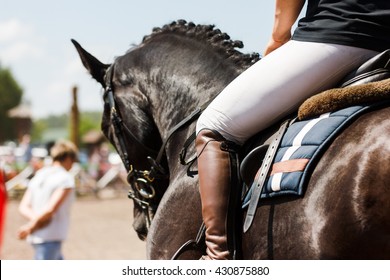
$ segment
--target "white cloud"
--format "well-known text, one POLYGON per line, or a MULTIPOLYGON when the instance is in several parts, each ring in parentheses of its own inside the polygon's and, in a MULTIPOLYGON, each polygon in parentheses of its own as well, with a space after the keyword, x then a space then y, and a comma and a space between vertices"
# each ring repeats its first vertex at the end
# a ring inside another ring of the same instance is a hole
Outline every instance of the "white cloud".
POLYGON ((23 23, 16 19, 12 19, 2 22, 0 22, 0 43, 8 43, 19 39, 20 38, 28 37, 32 35, 33 31, 33 27, 23 24, 23 23))
POLYGON ((41 57, 43 54, 43 50, 29 42, 24 42, 20 41, 22 42, 16 42, 10 45, 5 48, 0 50, 0 56, 1 60, 8 64, 13 62, 20 61, 24 58, 28 58, 35 57, 33 58, 41 57))
POLYGON ((0 22, 0 61, 1 61, 7 64, 12 64, 16 62, 19 62, 25 59, 34 58, 39 58, 43 56, 44 52, 42 45, 42 41, 36 33, 33 27, 22 22, 16 19, 11 19, 6 21, 0 22))

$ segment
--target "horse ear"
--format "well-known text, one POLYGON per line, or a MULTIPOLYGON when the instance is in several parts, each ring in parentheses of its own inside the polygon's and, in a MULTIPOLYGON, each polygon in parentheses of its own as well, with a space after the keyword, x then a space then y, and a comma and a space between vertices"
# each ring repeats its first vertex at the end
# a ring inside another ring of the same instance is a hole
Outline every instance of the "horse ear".
POLYGON ((74 45, 77 51, 84 66, 89 72, 95 80, 96 80, 105 88, 106 84, 105 83, 104 78, 106 71, 110 65, 111 64, 104 64, 97 59, 92 55, 84 49, 81 46, 78 42, 73 39, 71 39, 71 41, 74 45))

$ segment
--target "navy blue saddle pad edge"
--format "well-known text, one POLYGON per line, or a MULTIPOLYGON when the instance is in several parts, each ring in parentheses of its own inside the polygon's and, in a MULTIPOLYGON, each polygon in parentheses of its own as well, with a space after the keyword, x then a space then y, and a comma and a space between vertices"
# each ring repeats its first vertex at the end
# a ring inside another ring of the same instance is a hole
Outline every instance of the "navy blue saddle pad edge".
MULTIPOLYGON (((283 137, 273 163, 273 170, 267 178, 260 197, 262 199, 288 195, 299 196, 303 196, 307 183, 314 168, 326 149, 339 133, 343 130, 360 116, 368 111, 383 107, 388 106, 390 102, 386 101, 373 104, 353 106, 330 113, 326 113, 314 118, 306 120, 294 122, 287 130, 283 137), (298 170, 293 170, 298 166, 298 170)), ((242 202, 242 208, 248 207, 253 189, 249 189, 242 202)))

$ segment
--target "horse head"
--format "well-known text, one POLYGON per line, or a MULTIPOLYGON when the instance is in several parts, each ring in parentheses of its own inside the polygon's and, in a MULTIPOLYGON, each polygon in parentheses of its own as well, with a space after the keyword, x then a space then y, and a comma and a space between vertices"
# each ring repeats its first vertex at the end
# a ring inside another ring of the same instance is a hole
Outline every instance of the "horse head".
MULTIPOLYGON (((121 156, 125 153, 131 156, 127 159, 122 157, 123 161, 128 160, 131 164, 131 168, 137 168, 137 170, 146 170, 151 166, 147 158, 156 155, 161 144, 161 138, 152 119, 148 116, 148 108, 150 104, 137 83, 133 83, 129 70, 134 69, 129 61, 124 64, 121 58, 112 64, 105 64, 101 62, 85 50, 74 39, 72 41, 78 52, 84 66, 89 72, 94 79, 102 85, 103 89, 107 89, 108 83, 115 92, 115 109, 121 121, 127 127, 120 140, 116 133, 114 124, 112 120, 112 109, 105 95, 104 110, 101 123, 101 128, 105 136, 113 145, 121 156), (126 151, 121 150, 119 141, 122 141, 126 151), (127 137, 128 132, 132 137, 127 137), (123 74, 128 72, 128 76, 123 74)), ((145 239, 147 234, 150 221, 153 216, 159 202, 168 184, 168 180, 164 178, 159 181, 158 189, 148 185, 148 190, 143 189, 145 181, 129 178, 129 183, 133 186, 132 198, 139 203, 134 203, 134 218, 133 227, 141 240, 145 239), (152 187, 153 197, 149 192, 152 187), (148 191, 143 198, 142 194, 148 191), (148 201, 144 201, 146 196, 148 201)), ((163 164, 167 163, 164 157, 163 164)))
MULTIPOLYGON (((103 132, 117 150, 125 164, 140 170, 148 170, 150 166, 150 158, 155 158, 163 141, 169 137, 169 131, 193 110, 208 101, 241 72, 259 59, 259 54, 243 54, 235 49, 243 46, 240 41, 231 41, 228 35, 210 25, 197 25, 181 20, 153 30, 151 35, 145 36, 141 44, 132 48, 125 54, 116 58, 112 64, 104 64, 82 48, 76 41, 72 40, 80 56, 82 63, 96 81, 100 83, 105 90, 103 98, 105 102, 102 124, 103 132), (119 121, 113 120, 113 109, 119 117, 119 121), (121 122, 121 128, 115 128, 115 122, 121 122), (118 130, 122 131, 118 137, 118 130), (128 160, 124 155, 129 155, 128 160), (174 106, 179 102, 180 106, 174 106)), ((189 130, 177 140, 173 138, 164 148, 163 155, 157 164, 159 168, 164 169, 168 177, 157 179, 156 195, 146 203, 153 205, 145 211, 145 205, 137 201, 143 199, 139 193, 139 179, 130 180, 134 195, 134 228, 142 240, 147 236, 150 219, 147 212, 154 214, 162 196, 174 179, 186 176, 183 168, 178 166, 178 157, 185 138, 193 132, 189 130)))

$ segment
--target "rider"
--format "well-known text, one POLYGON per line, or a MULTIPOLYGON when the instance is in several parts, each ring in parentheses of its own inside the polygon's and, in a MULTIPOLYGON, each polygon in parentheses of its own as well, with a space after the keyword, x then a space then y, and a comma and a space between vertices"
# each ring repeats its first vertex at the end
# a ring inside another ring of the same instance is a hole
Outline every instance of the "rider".
POLYGON ((232 169, 234 154, 231 142, 241 145, 249 138, 297 109, 300 104, 307 98, 322 91, 333 87, 348 73, 376 54, 390 48, 390 0, 345 0, 341 1, 327 0, 308 0, 306 14, 299 22, 294 33, 291 37, 291 29, 305 3, 305 0, 276 0, 274 24, 272 36, 264 52, 265 57, 240 75, 221 92, 201 115, 197 123, 196 147, 198 158, 199 179, 203 218, 206 228, 206 255, 202 259, 228 259, 232 257, 228 249, 226 227, 230 188, 236 188, 231 182, 235 173, 232 169))

